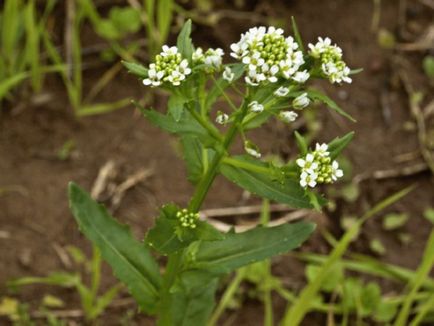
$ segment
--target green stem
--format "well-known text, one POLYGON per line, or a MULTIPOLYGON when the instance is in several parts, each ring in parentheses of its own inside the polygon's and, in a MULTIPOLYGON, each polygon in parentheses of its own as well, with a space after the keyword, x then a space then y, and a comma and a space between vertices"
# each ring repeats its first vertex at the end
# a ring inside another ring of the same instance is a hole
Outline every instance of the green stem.
POLYGON ((226 134, 222 145, 223 149, 216 153, 216 154, 211 162, 207 171, 199 183, 192 198, 190 202, 189 209, 190 211, 197 212, 200 208, 216 176, 221 163, 227 154, 227 151, 232 143, 237 133, 239 125, 246 113, 248 108, 248 101, 246 98, 241 106, 239 115, 236 118, 234 122, 231 127, 226 134))
POLYGON ((172 325, 172 315, 171 310, 172 304, 172 296, 170 290, 182 265, 183 253, 182 251, 177 253, 169 255, 163 282, 163 288, 161 292, 161 299, 159 311, 159 317, 157 325, 160 326, 167 326, 172 325))
POLYGON ((263 174, 268 174, 270 173, 270 169, 252 164, 248 162, 242 161, 234 158, 228 157, 224 157, 222 161, 223 162, 230 165, 250 171, 263 174))
POLYGON ((223 294, 218 306, 212 315, 208 324, 208 326, 212 326, 216 325, 220 317, 231 301, 236 293, 236 292, 245 276, 245 269, 241 269, 237 271, 235 276, 223 294))
POLYGON ((223 140, 221 135, 216 128, 205 120, 203 116, 201 115, 195 110, 189 106, 188 105, 188 109, 191 114, 196 121, 209 132, 212 137, 219 141, 223 140))

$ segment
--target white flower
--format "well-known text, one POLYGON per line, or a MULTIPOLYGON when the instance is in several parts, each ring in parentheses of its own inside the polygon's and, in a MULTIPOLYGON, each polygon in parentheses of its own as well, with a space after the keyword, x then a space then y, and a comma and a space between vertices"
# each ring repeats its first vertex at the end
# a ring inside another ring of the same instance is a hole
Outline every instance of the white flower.
POLYGON ((191 73, 191 69, 189 68, 187 59, 183 59, 180 63, 178 67, 178 72, 184 75, 189 75, 191 73))
POLYGON ((293 111, 283 111, 279 113, 279 116, 284 122, 289 123, 295 121, 298 116, 299 115, 295 112, 293 111))
POLYGON ((333 181, 335 181, 339 178, 343 177, 343 170, 339 169, 339 165, 337 161, 333 161, 332 164, 332 170, 331 177, 333 181))
POLYGON ((229 82, 230 84, 233 80, 235 75, 232 71, 230 67, 226 67, 223 73, 223 79, 229 82))
POLYGON ((310 100, 307 95, 307 93, 302 93, 302 94, 295 98, 292 103, 292 106, 296 109, 300 110, 306 107, 310 104, 310 100))
POLYGON ((301 84, 306 82, 309 79, 310 75, 307 71, 308 70, 303 70, 305 71, 297 71, 292 78, 296 82, 301 84))
POLYGON ((222 125, 227 123, 229 119, 229 116, 228 115, 224 113, 219 111, 217 114, 216 120, 215 120, 218 124, 222 124, 222 125))
POLYGON ((253 101, 248 105, 249 107, 252 112, 259 113, 263 111, 264 110, 264 106, 261 104, 257 102, 259 101, 253 101))
POLYGON ((310 153, 308 153, 305 158, 305 159, 300 158, 296 160, 296 164, 300 167, 305 171, 308 171, 309 173, 313 173, 314 170, 318 168, 318 163, 314 161, 314 155, 310 153))
POLYGON ((154 87, 161 85, 161 81, 164 76, 164 72, 160 71, 158 72, 154 69, 149 69, 148 72, 148 78, 147 78, 143 80, 143 84, 147 86, 150 85, 151 85, 154 87))
POLYGON ((315 153, 319 155, 317 156, 324 157, 328 157, 330 153, 329 153, 328 149, 328 145, 324 143, 322 144, 316 143, 315 149, 315 153))
POLYGON ((279 97, 285 97, 289 92, 289 88, 287 87, 282 86, 280 87, 276 90, 274 91, 274 95, 278 96, 279 97))
POLYGON ((163 50, 160 54, 162 57, 173 56, 177 54, 178 52, 178 50, 176 46, 168 47, 170 46, 164 45, 163 44, 162 49, 163 50))
POLYGON ((302 172, 300 176, 300 185, 304 188, 306 188, 308 186, 312 188, 316 186, 317 182, 316 183, 317 175, 318 174, 312 173, 302 172))
POLYGON ((193 61, 196 62, 203 62, 204 58, 203 49, 201 47, 197 47, 195 51, 192 56, 193 61))

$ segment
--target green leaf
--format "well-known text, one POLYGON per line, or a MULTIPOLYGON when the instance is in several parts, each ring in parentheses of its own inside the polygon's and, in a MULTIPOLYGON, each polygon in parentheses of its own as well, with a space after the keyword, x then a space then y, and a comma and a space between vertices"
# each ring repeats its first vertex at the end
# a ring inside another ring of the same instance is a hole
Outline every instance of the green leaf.
POLYGON ((191 263, 191 268, 205 270, 215 274, 228 273, 240 267, 269 258, 273 256, 285 253, 300 246, 311 234, 315 230, 315 225, 311 223, 301 222, 291 224, 285 224, 274 227, 260 227, 241 233, 227 233, 225 239, 220 241, 212 241, 200 243, 198 248, 191 263))
POLYGON ((177 41, 177 47, 183 58, 185 58, 190 62, 192 61, 193 47, 192 41, 190 35, 191 35, 191 31, 192 25, 191 19, 189 19, 184 25, 181 30, 178 36, 177 41))
POLYGON ((136 9, 130 6, 124 7, 115 7, 110 8, 109 17, 111 22, 121 34, 132 33, 138 32, 141 26, 140 12, 136 9))
MULTIPOLYGON (((214 104, 219 97, 224 91, 231 83, 230 83, 221 77, 214 83, 214 84, 208 93, 205 104, 205 107, 209 108, 210 107, 214 104)), ((240 63, 238 64, 232 64, 224 66, 226 67, 230 67, 232 71, 234 74, 234 78, 232 82, 233 83, 241 77, 244 71, 244 64, 240 63)))
POLYGON ((371 250, 375 253, 379 255, 383 255, 385 254, 387 250, 386 249, 381 241, 382 240, 377 239, 373 239, 369 242, 369 246, 371 250))
POLYGON ((423 60, 423 68, 425 73, 429 78, 434 79, 434 56, 430 55, 427 55, 423 60))
POLYGON ((308 152, 308 146, 304 138, 301 134, 296 131, 294 133, 296 138, 296 142, 299 149, 300 153, 301 156, 305 156, 308 152))
MULTIPOLYGON (((272 175, 265 170, 264 173, 257 172, 237 167, 225 163, 220 166, 221 173, 228 179, 248 191, 252 193, 277 202, 286 204, 292 207, 303 208, 312 208, 309 197, 305 193, 304 189, 301 188, 298 181, 289 177, 285 177, 281 182, 277 181, 272 175)), ((251 159, 244 157, 236 157, 242 163, 246 162, 254 168, 264 169, 269 167, 267 164, 251 159)))
POLYGON ((328 144, 328 148, 330 153, 330 158, 333 160, 337 158, 337 157, 349 143, 350 143, 354 136, 354 132, 350 132, 345 135, 345 136, 336 138, 328 144))
POLYGON ((398 309, 399 303, 383 301, 381 301, 377 306, 377 307, 374 313, 373 318, 375 321, 382 323, 386 323, 391 322, 397 313, 398 309))
MULTIPOLYGON (((344 273, 343 264, 337 263, 332 266, 327 276, 320 289, 326 292, 331 292, 335 291, 338 286, 343 283, 344 277, 344 273)), ((309 282, 314 281, 317 276, 320 270, 320 266, 314 265, 309 264, 306 268, 306 276, 309 282)))
POLYGON ((25 277, 13 280, 7 283, 7 286, 13 288, 18 287, 35 284, 40 284, 55 285, 70 288, 68 287, 73 287, 80 283, 80 276, 76 274, 60 272, 55 272, 45 277, 25 277))
POLYGON ((148 231, 145 240, 148 245, 156 250, 162 254, 166 255, 170 253, 175 252, 184 248, 191 243, 186 241, 183 242, 177 235, 178 222, 176 218, 176 214, 179 210, 178 206, 171 204, 169 204, 162 207, 160 211, 160 216, 156 219, 154 227, 148 231))
POLYGON ((386 230, 394 230, 401 227, 405 225, 409 218, 408 214, 406 213, 390 213, 392 214, 387 214, 383 219, 383 228, 386 230))
POLYGON ((181 118, 178 122, 170 115, 164 115, 152 109, 148 110, 140 108, 145 117, 153 124, 158 127, 170 133, 182 135, 195 135, 202 139, 205 138, 209 138, 207 130, 202 127, 191 115, 188 111, 185 111, 181 118))
POLYGON ((203 162, 203 147, 197 137, 189 135, 181 137, 181 141, 183 149, 183 156, 186 163, 187 170, 188 176, 188 180, 195 184, 200 180, 203 175, 204 171, 203 162))
POLYGON ((331 109, 353 122, 356 122, 356 120, 338 106, 336 102, 335 102, 330 98, 324 94, 318 91, 311 89, 310 90, 306 90, 306 91, 311 99, 318 100, 322 102, 328 106, 331 109))
POLYGON ((160 0, 158 1, 157 18, 158 29, 160 36, 160 43, 162 43, 163 44, 166 40, 169 34, 173 15, 174 4, 174 0, 160 0))
POLYGON ((388 206, 399 200, 411 191, 412 191, 413 187, 408 187, 388 197, 377 204, 367 212, 348 230, 344 234, 324 261, 316 278, 305 287, 299 294, 295 302, 290 305, 287 310, 283 319, 282 323, 286 325, 299 325, 311 307, 311 301, 317 296, 318 292, 326 278, 328 273, 335 263, 341 260, 351 242, 356 238, 363 224, 373 216, 388 206))
POLYGON ((381 301, 381 291, 379 285, 375 283, 371 282, 365 286, 361 289, 360 300, 361 301, 362 315, 367 316, 371 315, 377 308, 381 301))
POLYGON ((304 47, 301 36, 299 32, 299 30, 295 20, 294 16, 291 16, 291 24, 294 36, 295 39, 298 45, 300 50, 303 52, 304 52, 304 47))
POLYGON ((159 321, 158 326, 170 326, 174 325, 181 326, 198 326, 207 325, 208 320, 215 304, 215 292, 217 288, 218 282, 217 278, 213 278, 204 283, 199 286, 192 287, 187 284, 181 291, 177 291, 172 294, 171 301, 175 303, 170 306, 170 318, 164 318, 164 322, 159 321))
POLYGON ((128 72, 138 76, 139 77, 143 79, 148 77, 148 69, 144 66, 140 64, 131 62, 123 61, 121 61, 123 65, 127 68, 128 72))
POLYGON ((151 255, 147 246, 133 238, 128 228, 124 225, 122 225, 110 216, 103 206, 97 203, 83 190, 73 183, 69 183, 69 191, 70 207, 75 218, 79 225, 80 229, 98 248, 101 252, 102 257, 112 266, 115 274, 127 287, 142 309, 148 313, 154 313, 157 305, 159 288, 161 283, 161 278, 158 265, 151 255))
POLYGON ((427 208, 424 212, 424 217, 432 223, 434 224, 434 209, 432 208, 427 208))
POLYGON ((170 96, 168 103, 168 110, 169 112, 175 120, 177 123, 180 120, 184 110, 184 106, 187 101, 187 99, 183 96, 178 93, 175 93, 170 96))
POLYGON ((147 233, 146 240, 147 244, 162 254, 167 255, 180 250, 188 246, 193 242, 198 240, 209 241, 220 240, 224 238, 224 235, 207 223, 203 221, 197 221, 195 229, 186 228, 181 226, 176 215, 180 208, 173 204, 169 204, 162 207, 160 211, 160 216, 156 219, 155 226, 147 233))

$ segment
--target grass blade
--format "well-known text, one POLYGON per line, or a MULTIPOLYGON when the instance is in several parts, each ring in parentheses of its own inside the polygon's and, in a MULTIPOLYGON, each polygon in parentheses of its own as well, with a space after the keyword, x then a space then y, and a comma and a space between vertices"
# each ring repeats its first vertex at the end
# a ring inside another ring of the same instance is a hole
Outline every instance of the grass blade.
POLYGON ((355 239, 360 230, 361 226, 370 218, 388 206, 399 200, 413 190, 413 187, 409 187, 396 193, 380 202, 371 209, 346 232, 334 248, 324 263, 320 268, 315 279, 311 282, 303 289, 295 303, 290 307, 287 310, 281 324, 285 326, 292 325, 299 325, 302 321, 305 315, 309 312, 311 305, 320 289, 322 284, 336 262, 343 256, 351 242, 355 239))
POLYGON ((397 326, 403 326, 408 325, 407 321, 410 314, 410 310, 413 303, 416 295, 428 276, 434 264, 434 230, 432 230, 429 237, 423 256, 422 261, 419 267, 413 280, 411 279, 409 292, 404 302, 400 312, 394 325, 397 326))

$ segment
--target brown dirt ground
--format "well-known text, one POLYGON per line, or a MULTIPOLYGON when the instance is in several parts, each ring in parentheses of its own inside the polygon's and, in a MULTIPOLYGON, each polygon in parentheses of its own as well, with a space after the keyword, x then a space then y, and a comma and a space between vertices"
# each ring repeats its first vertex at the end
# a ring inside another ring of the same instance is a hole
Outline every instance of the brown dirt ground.
MULTIPOLYGON (((0 231, 7 236, 0 238, 0 297, 6 293, 5 282, 16 277, 44 275, 64 268, 53 246, 74 244, 89 252, 89 244, 79 232, 68 208, 66 190, 68 182, 73 180, 86 188, 90 189, 102 165, 109 160, 115 160, 119 168, 119 181, 142 167, 154 167, 155 175, 128 191, 115 215, 122 221, 129 224, 139 238, 152 223, 157 207, 163 203, 173 201, 182 204, 187 202, 193 190, 186 180, 184 166, 178 154, 174 140, 147 122, 131 107, 109 114, 77 120, 71 117, 68 101, 59 80, 51 78, 45 90, 53 99, 41 106, 28 105, 16 115, 13 108, 0 117, 0 187, 15 185, 16 189, 0 196, 0 231), (75 140, 76 148, 69 159, 62 161, 55 155, 63 144, 70 139, 75 140)), ((396 73, 391 62, 392 52, 380 48, 371 30, 372 2, 364 0, 348 1, 340 0, 293 1, 248 1, 248 9, 286 22, 291 15, 296 17, 305 42, 313 41, 317 36, 329 36, 343 47, 347 62, 353 67, 363 67, 366 71, 354 77, 353 84, 338 88, 324 86, 325 90, 344 108, 359 121, 355 125, 333 114, 320 112, 322 127, 317 139, 327 141, 350 130, 356 130, 356 138, 345 153, 353 164, 354 175, 405 166, 394 161, 397 155, 418 151, 416 133, 405 129, 405 123, 412 120, 403 88, 395 82, 396 73), (386 120, 380 96, 385 92, 389 95, 390 111, 386 120)), ((352 249, 368 253, 367 246, 371 238, 380 237, 388 250, 383 260, 402 266, 414 268, 418 265, 430 227, 422 217, 423 210, 434 203, 433 178, 427 171, 409 177, 378 181, 371 179, 361 182, 362 193, 353 205, 338 199, 336 212, 328 212, 324 222, 340 235, 339 216, 360 213, 382 198, 411 184, 417 184, 417 189, 389 210, 409 213, 411 218, 404 231, 412 235, 412 240, 406 247, 398 241, 395 234, 382 231, 379 219, 370 220, 362 236, 352 249)), ((253 23, 245 20, 225 19, 214 29, 197 26, 193 36, 200 44, 226 47, 253 23)), ((139 98, 147 91, 132 77, 122 72, 98 98, 102 102, 126 97, 139 98)), ((291 154, 290 134, 287 130, 269 125, 254 136, 260 146, 274 153, 291 154)), ((222 207, 238 205, 242 200, 242 192, 222 180, 218 180, 206 202, 205 207, 222 207)), ((34 285, 21 291, 19 297, 35 307, 45 293, 53 293, 63 298, 69 308, 78 308, 78 298, 72 291, 34 285)), ((262 307, 258 301, 250 300, 240 309, 226 316, 236 315, 233 325, 261 325, 262 307)), ((292 259, 280 259, 275 267, 276 274, 286 278, 296 288, 301 288, 303 280, 303 266, 292 259)), ((421 53, 405 53, 401 55, 409 62, 407 72, 412 82, 427 94, 432 91, 421 69, 421 53)), ((428 10, 417 2, 409 4, 408 19, 416 35, 427 26, 430 16, 428 10)), ((381 26, 391 31, 398 32, 398 0, 382 1, 381 26)), ((113 310, 102 318, 104 325, 117 325, 125 311, 113 310)), ((327 248, 316 235, 302 249, 324 252, 327 248)), ((89 87, 104 70, 100 68, 86 73, 86 83, 89 87)), ((276 316, 280 316, 284 310, 284 301, 275 299, 276 316)), ((105 284, 113 283, 110 268, 103 269, 105 284)), ((315 316, 305 325, 322 325, 324 320, 315 316)), ((134 317, 141 326, 151 324, 150 320, 134 317)), ((159 97, 155 107, 163 108, 165 102, 159 97)), ((420 155, 407 164, 423 161, 420 155)), ((230 4, 218 5, 227 8, 230 4)))

